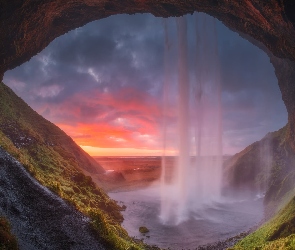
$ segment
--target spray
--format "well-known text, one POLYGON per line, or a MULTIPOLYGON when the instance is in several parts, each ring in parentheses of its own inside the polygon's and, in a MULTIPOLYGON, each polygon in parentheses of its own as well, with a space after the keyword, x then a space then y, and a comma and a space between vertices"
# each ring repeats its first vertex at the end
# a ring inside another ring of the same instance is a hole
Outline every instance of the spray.
POLYGON ((165 64, 164 103, 164 114, 167 110, 168 88, 172 81, 171 72, 177 72, 177 132, 174 136, 177 143, 177 157, 173 171, 172 178, 168 179, 168 173, 165 152, 167 147, 168 137, 167 131, 168 127, 167 121, 163 123, 163 152, 161 186, 161 191, 162 197, 160 217, 163 223, 178 224, 190 218, 192 214, 205 206, 212 204, 220 199, 222 168, 222 138, 220 74, 218 59, 218 54, 216 30, 216 25, 214 19, 201 14, 196 15, 195 30, 196 43, 195 48, 188 48, 188 25, 186 17, 180 17, 176 18, 177 37, 177 70, 167 69, 167 65, 171 65, 169 62, 169 43, 167 22, 165 25, 165 64), (188 56, 192 54, 195 55, 194 61, 188 56))

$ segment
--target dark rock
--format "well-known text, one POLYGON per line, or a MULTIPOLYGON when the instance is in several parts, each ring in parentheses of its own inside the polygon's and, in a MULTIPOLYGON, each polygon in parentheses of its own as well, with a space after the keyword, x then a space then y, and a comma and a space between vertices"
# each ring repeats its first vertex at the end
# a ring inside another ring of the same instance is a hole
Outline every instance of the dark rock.
POLYGON ((28 174, 22 165, 0 148, 0 178, 1 182, 0 191, 0 213, 6 217, 10 222, 13 234, 16 234, 20 249, 28 250, 41 249, 80 249, 97 250, 106 249, 102 245, 97 235, 93 235, 90 225, 90 219, 86 217, 69 204, 40 184, 28 174))

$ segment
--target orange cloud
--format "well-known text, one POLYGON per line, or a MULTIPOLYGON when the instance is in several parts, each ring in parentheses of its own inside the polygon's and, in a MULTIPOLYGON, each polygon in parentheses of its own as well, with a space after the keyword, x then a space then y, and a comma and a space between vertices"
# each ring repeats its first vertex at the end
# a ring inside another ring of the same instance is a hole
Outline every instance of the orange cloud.
POLYGON ((131 148, 157 150, 161 149, 159 125, 161 118, 160 106, 157 100, 150 95, 134 88, 123 88, 113 93, 96 91, 90 95, 80 93, 68 99, 58 106, 54 104, 43 107, 43 110, 48 109, 52 120, 59 120, 55 123, 70 136, 74 139, 77 144, 97 148, 131 148))

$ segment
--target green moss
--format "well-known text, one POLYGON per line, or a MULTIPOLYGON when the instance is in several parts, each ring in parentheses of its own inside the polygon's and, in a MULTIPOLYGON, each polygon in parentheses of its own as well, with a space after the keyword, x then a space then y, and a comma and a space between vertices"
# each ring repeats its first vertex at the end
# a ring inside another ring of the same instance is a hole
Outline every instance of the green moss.
POLYGON ((280 210, 276 216, 253 233, 249 235, 242 240, 238 243, 231 249, 239 250, 246 249, 244 250, 253 249, 265 250, 276 249, 295 249, 295 202, 295 196, 284 208, 280 210))
POLYGON ((109 249, 135 249, 133 250, 140 249, 144 249, 143 243, 142 245, 141 245, 134 242, 130 244, 130 239, 126 231, 121 227, 111 221, 108 221, 106 217, 104 215, 100 210, 92 209, 89 212, 90 218, 92 218, 92 226, 95 230, 100 232, 101 235, 105 241, 105 246, 106 244, 109 249), (118 240, 118 236, 119 234, 120 238, 118 240))

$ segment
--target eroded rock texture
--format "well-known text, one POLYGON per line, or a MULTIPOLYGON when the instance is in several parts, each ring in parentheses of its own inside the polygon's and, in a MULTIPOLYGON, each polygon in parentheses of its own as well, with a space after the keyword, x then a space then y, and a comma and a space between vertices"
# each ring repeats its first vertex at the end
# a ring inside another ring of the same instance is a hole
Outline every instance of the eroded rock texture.
POLYGON ((247 34, 252 42, 260 42, 270 55, 275 68, 283 98, 289 114, 290 137, 295 150, 295 87, 294 83, 295 67, 295 2, 291 0, 187 0, 81 0, 18 0, 10 1, 0 0, 0 80, 6 70, 11 69, 23 63, 42 50, 55 38, 73 29, 92 21, 116 14, 123 13, 133 14, 138 13, 150 13, 160 17, 177 16, 198 11, 205 12, 216 17, 226 25, 242 34, 247 34))
POLYGON ((28 174, 22 165, 2 149, 0 147, 0 213, 6 217, 10 222, 12 227, 12 232, 16 235, 20 249, 25 250, 37 250, 41 249, 54 250, 58 249, 85 250, 102 250, 107 249, 101 244, 101 240, 91 230, 89 219, 76 210, 75 208, 41 185, 28 174))

